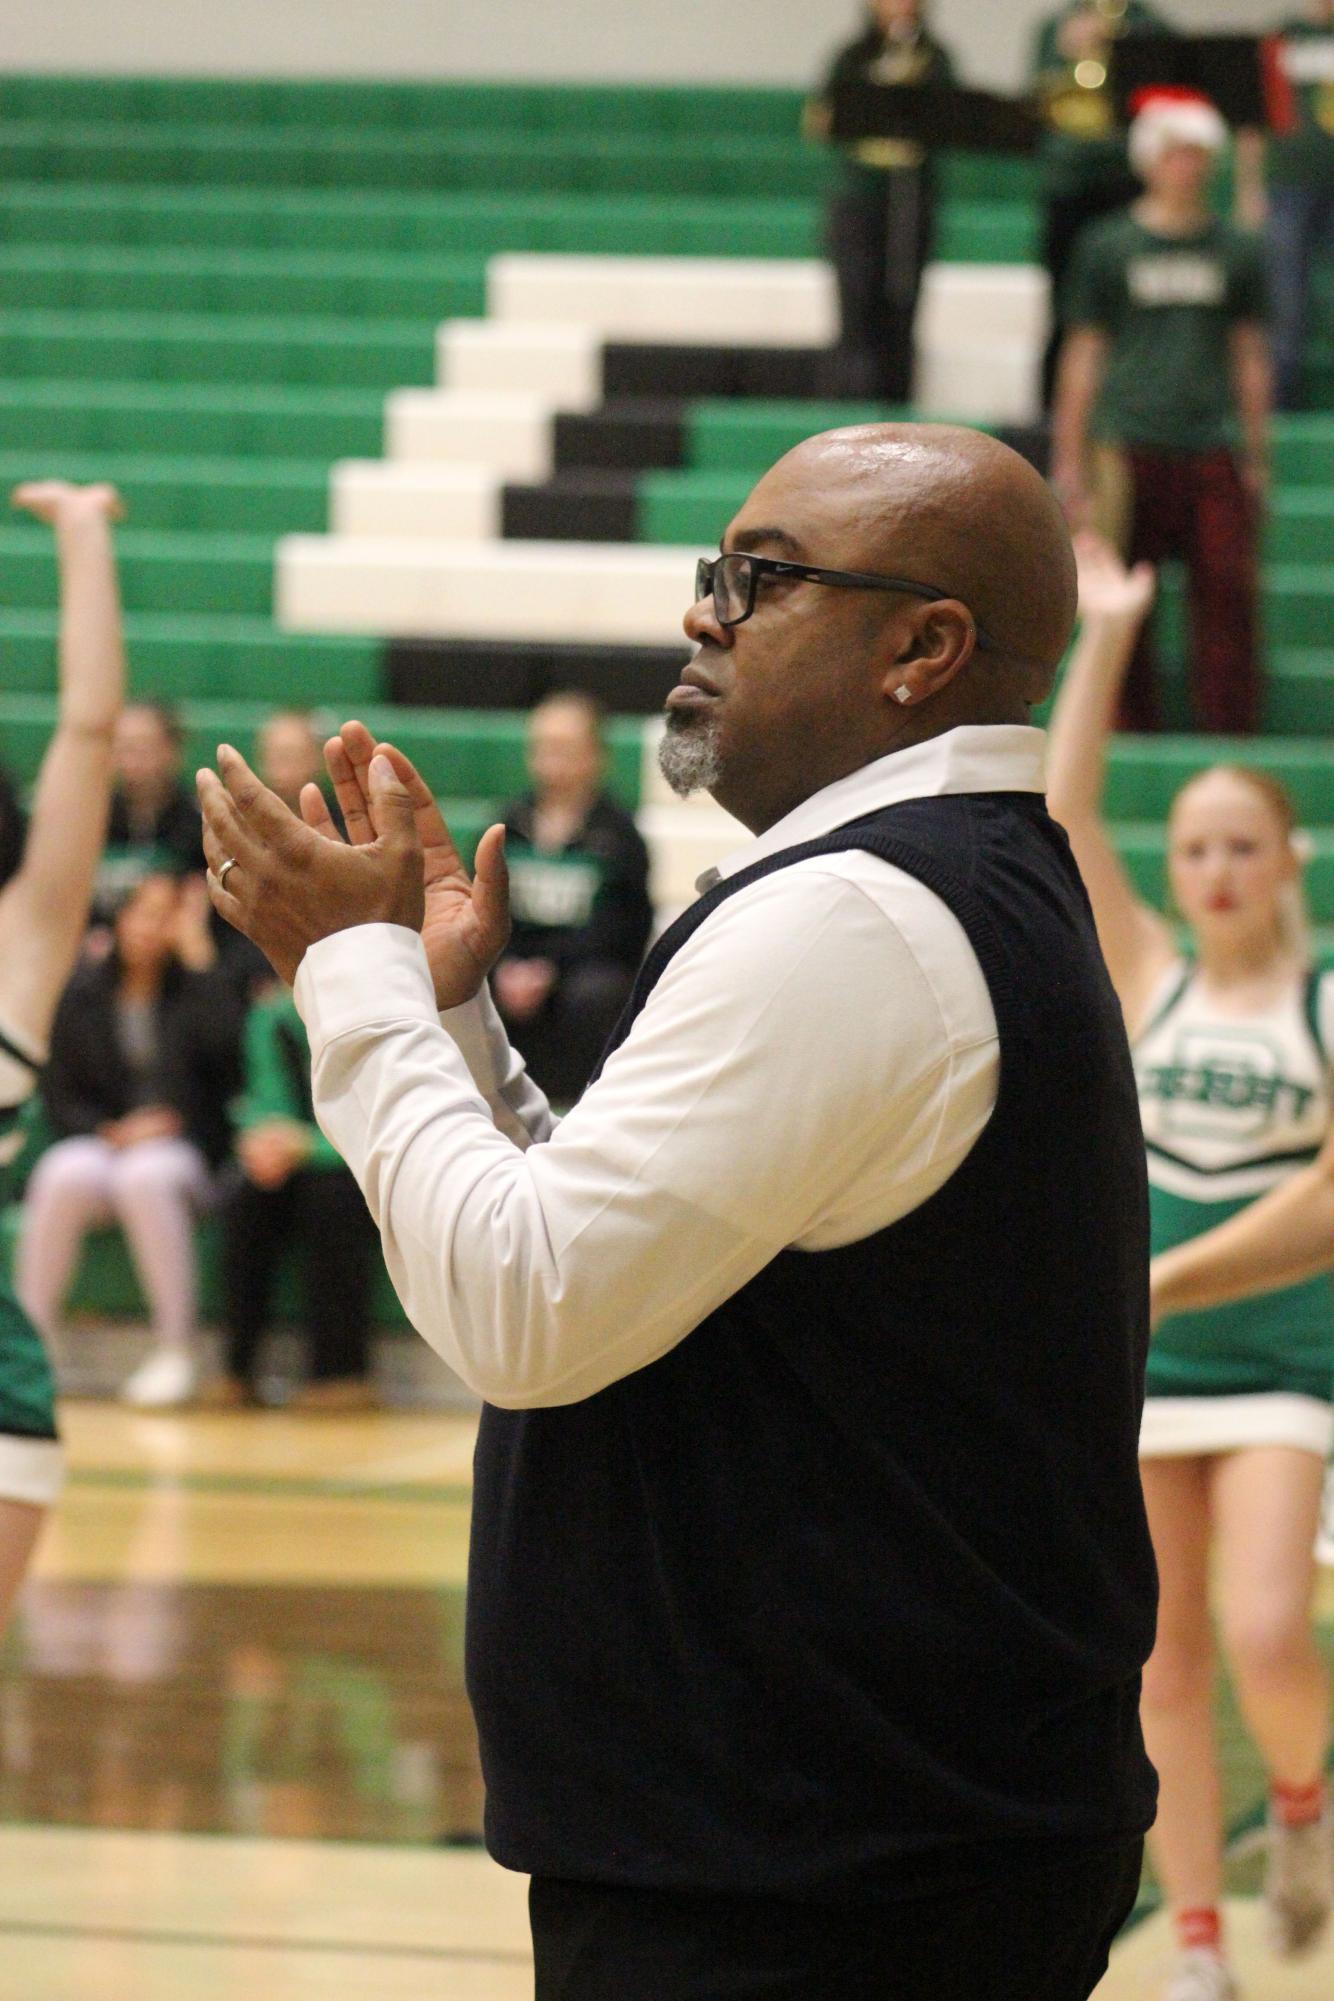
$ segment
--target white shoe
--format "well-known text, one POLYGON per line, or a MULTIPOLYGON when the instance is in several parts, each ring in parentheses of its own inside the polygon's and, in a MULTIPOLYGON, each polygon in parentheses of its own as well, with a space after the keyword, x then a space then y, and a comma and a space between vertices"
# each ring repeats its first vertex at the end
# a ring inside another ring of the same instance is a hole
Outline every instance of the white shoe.
POLYGON ((1268 1832, 1269 1852, 1263 1894, 1269 1943, 1275 1954, 1287 1958, 1300 1956, 1316 1944, 1326 1926, 1334 1900, 1334 1826, 1328 1806, 1319 1820, 1302 1827, 1286 1828, 1271 1819, 1268 1832))
POLYGON ((152 1351, 127 1380, 120 1392, 121 1402, 143 1409, 162 1409, 180 1406, 191 1401, 197 1385, 197 1369, 192 1357, 185 1351, 174 1348, 157 1348, 152 1351))
POLYGON ((1224 1961, 1213 1950, 1194 1948, 1182 1952, 1176 1960, 1164 1994, 1164 2001, 1238 2001, 1239 1991, 1224 1961))

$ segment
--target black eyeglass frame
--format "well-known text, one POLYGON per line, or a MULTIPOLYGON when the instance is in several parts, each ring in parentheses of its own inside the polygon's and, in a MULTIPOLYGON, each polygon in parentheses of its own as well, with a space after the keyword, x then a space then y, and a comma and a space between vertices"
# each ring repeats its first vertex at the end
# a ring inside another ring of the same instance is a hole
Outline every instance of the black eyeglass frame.
MULTIPOLYGON (((835 570, 741 552, 722 552, 718 557, 697 559, 695 585, 696 602, 713 597, 715 617, 722 626, 733 628, 751 617, 756 606, 758 584, 762 576, 787 576, 836 588, 878 589, 912 595, 929 602, 958 598, 956 593, 921 582, 876 574, 835 570), (747 587, 745 609, 733 618, 724 617, 715 590, 715 576, 724 562, 746 564, 747 587)), ((978 621, 974 620, 978 649, 998 651, 996 643, 978 621)))

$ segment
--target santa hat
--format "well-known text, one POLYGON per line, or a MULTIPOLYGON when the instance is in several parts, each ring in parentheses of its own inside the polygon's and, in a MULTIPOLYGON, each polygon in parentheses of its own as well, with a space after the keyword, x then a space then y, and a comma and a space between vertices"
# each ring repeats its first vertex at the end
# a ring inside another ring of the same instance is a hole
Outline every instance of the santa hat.
POLYGON ((1132 167, 1142 178, 1170 146, 1195 145, 1216 153, 1223 150, 1227 142, 1227 126, 1217 108, 1202 93, 1180 88, 1160 86, 1137 92, 1129 103, 1134 118, 1129 131, 1129 156, 1132 167))

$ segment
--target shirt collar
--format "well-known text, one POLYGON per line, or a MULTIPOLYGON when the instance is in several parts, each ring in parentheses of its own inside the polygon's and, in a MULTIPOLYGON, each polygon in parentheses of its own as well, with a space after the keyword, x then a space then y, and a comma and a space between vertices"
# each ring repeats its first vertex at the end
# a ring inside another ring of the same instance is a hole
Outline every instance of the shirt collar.
POLYGON ((1044 789, 1045 733, 1029 725, 966 725, 872 761, 809 797, 762 834, 698 878, 696 889, 702 894, 721 880, 779 851, 822 836, 885 807, 911 799, 958 794, 1019 791, 1041 793, 1044 789))

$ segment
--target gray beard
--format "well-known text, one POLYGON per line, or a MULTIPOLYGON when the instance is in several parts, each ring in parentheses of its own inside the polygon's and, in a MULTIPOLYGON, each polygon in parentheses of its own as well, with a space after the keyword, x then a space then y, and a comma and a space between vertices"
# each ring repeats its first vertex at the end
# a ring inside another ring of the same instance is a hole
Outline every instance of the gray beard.
POLYGON ((716 724, 711 718, 682 724, 669 720, 666 731, 660 740, 657 756, 660 771, 673 791, 683 799, 700 790, 712 792, 721 780, 721 765, 718 749, 716 724))

